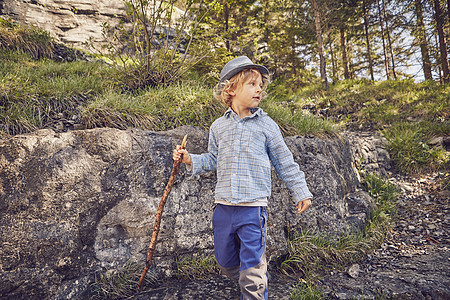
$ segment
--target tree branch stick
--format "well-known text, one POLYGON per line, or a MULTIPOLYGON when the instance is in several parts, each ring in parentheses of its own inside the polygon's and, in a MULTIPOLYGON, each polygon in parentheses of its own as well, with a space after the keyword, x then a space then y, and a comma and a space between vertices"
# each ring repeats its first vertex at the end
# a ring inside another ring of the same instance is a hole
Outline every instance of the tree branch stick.
MULTIPOLYGON (((179 171, 179 168, 182 157, 180 159, 174 162, 172 171, 157 210, 155 220, 153 231, 150 244, 147 255, 146 264, 142 274, 139 281, 138 288, 141 289, 143 282, 143 280, 152 262, 152 258, 156 245, 157 237, 160 229, 161 217, 163 212, 164 206, 179 171)), ((186 144, 187 135, 185 135, 180 148, 184 149, 186 144)))

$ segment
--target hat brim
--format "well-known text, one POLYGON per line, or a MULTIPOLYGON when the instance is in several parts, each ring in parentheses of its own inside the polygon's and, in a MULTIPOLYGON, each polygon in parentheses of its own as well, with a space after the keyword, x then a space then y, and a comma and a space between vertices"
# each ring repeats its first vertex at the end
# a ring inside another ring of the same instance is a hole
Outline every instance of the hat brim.
POLYGON ((223 76, 220 80, 221 83, 227 80, 229 80, 234 76, 245 69, 254 68, 258 69, 261 74, 265 75, 269 75, 269 70, 265 67, 261 65, 253 64, 247 64, 249 65, 240 66, 236 68, 231 70, 223 76))

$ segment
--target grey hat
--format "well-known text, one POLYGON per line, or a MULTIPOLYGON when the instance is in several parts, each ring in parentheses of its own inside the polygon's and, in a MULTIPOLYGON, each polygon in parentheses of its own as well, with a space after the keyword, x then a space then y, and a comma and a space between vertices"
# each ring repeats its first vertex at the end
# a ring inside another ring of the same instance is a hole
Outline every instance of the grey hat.
POLYGON ((268 75, 269 75, 269 70, 265 67, 261 65, 254 64, 247 56, 240 56, 229 61, 223 68, 220 73, 220 79, 219 83, 221 83, 232 78, 234 76, 240 72, 245 69, 252 68, 257 68, 261 74, 268 75))

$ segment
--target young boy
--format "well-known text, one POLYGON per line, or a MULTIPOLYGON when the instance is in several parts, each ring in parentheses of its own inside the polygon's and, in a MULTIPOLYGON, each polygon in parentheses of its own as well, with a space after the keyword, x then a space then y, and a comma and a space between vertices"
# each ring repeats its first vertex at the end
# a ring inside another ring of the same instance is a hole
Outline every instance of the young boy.
POLYGON ((312 196, 306 184, 304 175, 284 142, 281 132, 274 121, 258 107, 269 80, 269 72, 266 67, 254 64, 248 57, 242 56, 229 61, 220 72, 220 80, 216 88, 216 96, 230 108, 210 126, 208 152, 200 155, 191 154, 177 146, 173 154, 174 160, 179 160, 182 154, 182 161, 193 175, 203 172, 217 171, 217 182, 215 192, 216 207, 213 216, 215 255, 221 270, 232 279, 240 281, 241 299, 268 299, 267 266, 265 254, 267 213, 266 208, 271 192, 271 163, 292 193, 299 214, 310 206, 312 196))

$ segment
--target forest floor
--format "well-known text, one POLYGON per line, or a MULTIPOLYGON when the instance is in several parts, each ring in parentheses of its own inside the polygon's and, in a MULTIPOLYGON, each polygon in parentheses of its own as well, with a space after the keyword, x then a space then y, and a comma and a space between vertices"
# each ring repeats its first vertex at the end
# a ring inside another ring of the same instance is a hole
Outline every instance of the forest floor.
MULTIPOLYGON (((397 214, 392 228, 381 247, 368 256, 362 261, 343 270, 333 271, 321 278, 316 285, 322 293, 324 299, 450 299, 450 243, 449 226, 450 216, 448 207, 450 196, 448 190, 440 191, 437 182, 438 174, 428 175, 416 178, 396 174, 388 180, 398 187, 400 194, 398 200, 397 214)), ((153 289, 134 296, 133 299, 239 299, 239 289, 236 283, 232 282, 223 276, 218 275, 205 280, 182 281, 176 280, 167 282, 153 289)), ((301 279, 289 278, 277 273, 271 272, 269 284, 269 299, 289 299, 292 291, 297 285, 301 283, 301 279)))

